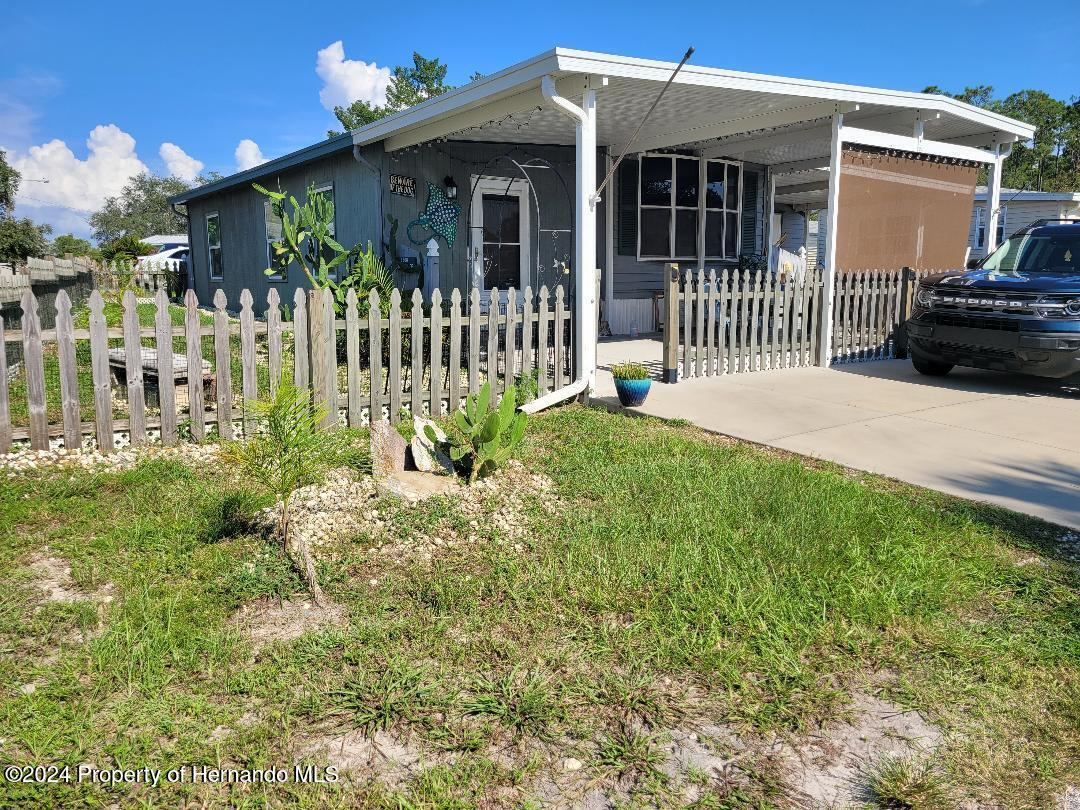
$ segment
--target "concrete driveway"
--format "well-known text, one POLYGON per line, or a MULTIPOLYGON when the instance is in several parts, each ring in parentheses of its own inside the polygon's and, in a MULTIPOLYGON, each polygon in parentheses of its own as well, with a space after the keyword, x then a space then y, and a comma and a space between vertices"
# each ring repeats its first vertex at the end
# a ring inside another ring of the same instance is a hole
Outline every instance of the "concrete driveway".
MULTIPOLYGON (((830 369, 805 368, 687 380, 674 385, 655 384, 641 412, 668 418, 684 418, 706 429, 876 473, 972 499, 987 501, 1080 530, 1080 390, 1051 382, 959 368, 943 379, 919 376, 907 361, 894 360, 842 365, 830 369)), ((599 346, 598 398, 617 403, 608 366, 632 358, 659 369, 662 347, 658 340, 607 340, 599 346)))

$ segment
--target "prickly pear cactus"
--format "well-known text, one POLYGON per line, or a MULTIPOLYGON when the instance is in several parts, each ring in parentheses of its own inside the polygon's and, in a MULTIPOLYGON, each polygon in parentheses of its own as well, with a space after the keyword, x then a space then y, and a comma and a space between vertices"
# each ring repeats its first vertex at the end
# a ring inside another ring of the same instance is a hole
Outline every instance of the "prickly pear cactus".
POLYGON ((453 417, 454 429, 444 442, 439 440, 430 426, 425 427, 426 437, 445 451, 470 484, 490 474, 509 458, 514 449, 521 443, 526 427, 527 415, 516 411, 516 391, 512 385, 505 391, 498 408, 491 408, 491 385, 485 382, 479 392, 466 398, 465 409, 456 411, 453 417))

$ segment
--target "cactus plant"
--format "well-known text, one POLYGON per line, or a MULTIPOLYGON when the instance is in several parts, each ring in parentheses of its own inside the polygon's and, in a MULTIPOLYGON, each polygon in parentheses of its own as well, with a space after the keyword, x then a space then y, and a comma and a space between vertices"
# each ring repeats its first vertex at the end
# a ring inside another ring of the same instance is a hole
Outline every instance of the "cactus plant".
POLYGON ((427 438, 445 451, 470 484, 490 474, 507 459, 521 441, 525 431, 527 418, 525 413, 516 412, 517 396, 514 386, 510 386, 505 392, 498 408, 491 408, 491 387, 486 381, 478 393, 467 397, 464 410, 455 411, 452 419, 453 429, 445 439, 440 440, 430 425, 425 427, 427 438))

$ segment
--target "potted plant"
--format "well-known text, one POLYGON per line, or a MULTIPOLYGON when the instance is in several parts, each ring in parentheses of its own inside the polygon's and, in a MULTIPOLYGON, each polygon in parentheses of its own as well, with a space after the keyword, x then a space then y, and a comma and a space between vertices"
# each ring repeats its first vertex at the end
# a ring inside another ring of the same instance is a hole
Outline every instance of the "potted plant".
POLYGON ((629 362, 613 365, 611 370, 619 400, 624 407, 635 407, 643 404, 650 390, 652 382, 648 368, 641 363, 629 362))

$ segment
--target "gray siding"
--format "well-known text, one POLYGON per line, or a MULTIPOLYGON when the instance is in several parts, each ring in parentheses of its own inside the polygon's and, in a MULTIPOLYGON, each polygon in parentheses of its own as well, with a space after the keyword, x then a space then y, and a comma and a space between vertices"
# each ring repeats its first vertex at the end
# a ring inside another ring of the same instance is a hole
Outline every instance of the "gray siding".
MULTIPOLYGON (((548 161, 554 168, 528 168, 540 206, 531 208, 533 286, 554 286, 564 279, 552 268, 556 258, 573 256, 572 233, 540 233, 536 230, 571 229, 573 220, 574 163, 572 147, 524 146, 447 142, 424 146, 418 150, 387 155, 380 144, 365 149, 364 157, 381 172, 380 176, 354 158, 349 148, 278 174, 258 177, 256 181, 271 189, 279 187, 300 199, 309 184, 334 183, 337 240, 345 245, 373 243, 378 251, 381 239, 390 237, 385 215, 398 219, 398 244, 424 256, 424 246, 410 244, 406 228, 426 207, 429 182, 442 189, 445 177, 453 177, 459 189, 457 200, 462 209, 453 246, 448 248, 440 238, 440 287, 446 295, 455 286, 466 292, 469 286, 468 262, 470 181, 473 174, 512 178, 522 177, 510 157, 522 164, 529 160, 548 161), (416 196, 412 199, 388 192, 390 173, 416 178, 416 196)), ((284 282, 269 281, 263 273, 266 263, 262 197, 247 182, 187 204, 196 290, 201 302, 209 303, 218 287, 224 290, 233 309, 237 305, 241 289, 250 288, 261 313, 270 286, 276 286, 283 301, 291 301, 297 287, 308 287, 304 274, 293 266, 284 282), (215 210, 220 217, 224 273, 224 281, 210 281, 208 271, 205 216, 215 210)), ((407 290, 414 286, 418 276, 411 274, 398 282, 407 290)), ((426 242, 432 233, 417 226, 415 235, 426 242)))
MULTIPOLYGON (((1005 213, 1004 238, 1020 229, 1028 226, 1040 218, 1080 217, 1080 205, 1054 200, 1018 200, 1008 201, 1007 197, 1002 197, 1002 208, 1005 213)), ((969 227, 968 243, 971 248, 970 258, 982 258, 985 254, 985 246, 979 247, 976 242, 976 210, 986 206, 985 200, 975 200, 969 227)))

